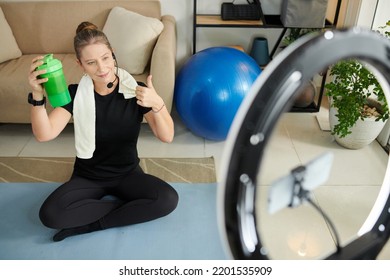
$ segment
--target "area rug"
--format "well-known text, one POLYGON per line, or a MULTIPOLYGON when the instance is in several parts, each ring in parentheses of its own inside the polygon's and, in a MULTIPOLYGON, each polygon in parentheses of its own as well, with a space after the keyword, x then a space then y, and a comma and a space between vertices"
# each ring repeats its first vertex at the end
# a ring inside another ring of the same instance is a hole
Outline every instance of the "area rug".
POLYGON ((41 223, 38 216, 40 206, 46 197, 57 187, 60 183, 0 183, 0 260, 133 260, 218 260, 227 259, 227 255, 222 243, 217 221, 216 194, 217 184, 198 184, 176 183, 171 184, 179 194, 179 202, 177 208, 170 214, 159 219, 144 223, 85 234, 68 238, 60 242, 53 242, 51 238, 56 231, 45 227, 41 223))
MULTIPOLYGON (((48 157, 44 158, 32 157, 0 157, 0 182, 64 182, 69 179, 73 169, 74 158, 54 158, 48 157)), ((168 182, 199 183, 212 183, 216 182, 216 174, 214 160, 211 156, 208 158, 141 158, 140 165, 145 172, 156 176, 168 182)))

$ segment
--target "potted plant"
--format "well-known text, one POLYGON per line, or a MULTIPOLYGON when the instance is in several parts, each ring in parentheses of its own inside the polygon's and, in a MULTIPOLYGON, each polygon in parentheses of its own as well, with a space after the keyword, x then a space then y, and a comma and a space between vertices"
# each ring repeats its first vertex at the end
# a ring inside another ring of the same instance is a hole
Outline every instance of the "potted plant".
POLYGON ((381 131, 389 115, 387 102, 383 91, 375 76, 360 62, 353 59, 340 61, 331 67, 330 75, 333 77, 333 81, 325 85, 326 93, 330 98, 330 113, 329 117, 331 132, 339 144, 347 148, 356 149, 361 148, 375 140, 381 131))
MULTIPOLYGON (((389 117, 388 104, 382 88, 374 75, 360 62, 353 59, 340 61, 331 67, 330 74, 334 79, 325 85, 326 93, 330 98, 330 111, 329 118, 331 131, 338 143, 345 147, 353 149, 359 149, 370 143, 376 139, 389 117)), ((390 21, 388 21, 385 26, 379 27, 378 32, 390 39, 390 32, 388 29, 390 26, 390 21)))
MULTIPOLYGON (((382 88, 376 78, 359 60, 350 59, 341 61, 331 67, 330 74, 334 79, 325 85, 326 93, 330 98, 330 110, 329 119, 331 132, 335 137, 336 141, 342 146, 353 149, 359 149, 370 143, 376 139, 389 117, 388 104, 382 88)), ((390 32, 388 29, 390 26, 390 21, 388 21, 385 26, 379 27, 378 32, 390 39, 390 32)))

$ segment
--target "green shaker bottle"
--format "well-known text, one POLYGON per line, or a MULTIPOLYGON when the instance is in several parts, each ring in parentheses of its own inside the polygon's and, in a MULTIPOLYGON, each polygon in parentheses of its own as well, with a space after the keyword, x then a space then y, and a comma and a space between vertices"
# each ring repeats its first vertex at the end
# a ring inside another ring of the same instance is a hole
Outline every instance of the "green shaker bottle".
POLYGON ((48 71, 44 74, 40 75, 41 78, 48 78, 48 81, 43 84, 47 94, 50 104, 54 107, 59 107, 68 104, 71 100, 67 85, 63 71, 61 61, 53 58, 53 54, 48 54, 44 56, 43 61, 44 62, 41 66, 37 67, 37 70, 42 70, 44 69, 48 71))

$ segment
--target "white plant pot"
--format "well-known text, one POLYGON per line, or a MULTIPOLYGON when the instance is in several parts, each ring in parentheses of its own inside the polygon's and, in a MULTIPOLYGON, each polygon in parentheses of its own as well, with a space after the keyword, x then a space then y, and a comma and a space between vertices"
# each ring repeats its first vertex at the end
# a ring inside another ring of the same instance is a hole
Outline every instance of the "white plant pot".
MULTIPOLYGON (((342 138, 336 135, 334 135, 336 142, 342 146, 349 149, 359 149, 364 147, 368 145, 374 141, 382 130, 386 122, 381 120, 376 122, 374 117, 370 118, 365 118, 363 122, 360 118, 351 129, 352 133, 342 138)), ((329 121, 331 130, 332 132, 334 127, 338 122, 338 118, 336 117, 337 109, 331 106, 330 105, 329 116, 329 121)))

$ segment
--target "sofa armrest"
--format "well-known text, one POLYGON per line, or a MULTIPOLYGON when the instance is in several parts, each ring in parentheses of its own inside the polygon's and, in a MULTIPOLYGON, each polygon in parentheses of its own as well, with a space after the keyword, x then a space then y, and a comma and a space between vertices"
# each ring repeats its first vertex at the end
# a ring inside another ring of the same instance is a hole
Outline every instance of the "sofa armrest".
POLYGON ((165 15, 160 19, 164 25, 164 28, 157 41, 151 57, 150 72, 153 77, 153 84, 159 94, 163 99, 169 112, 172 110, 174 89, 175 77, 176 49, 176 22, 174 17, 169 15, 165 15))

